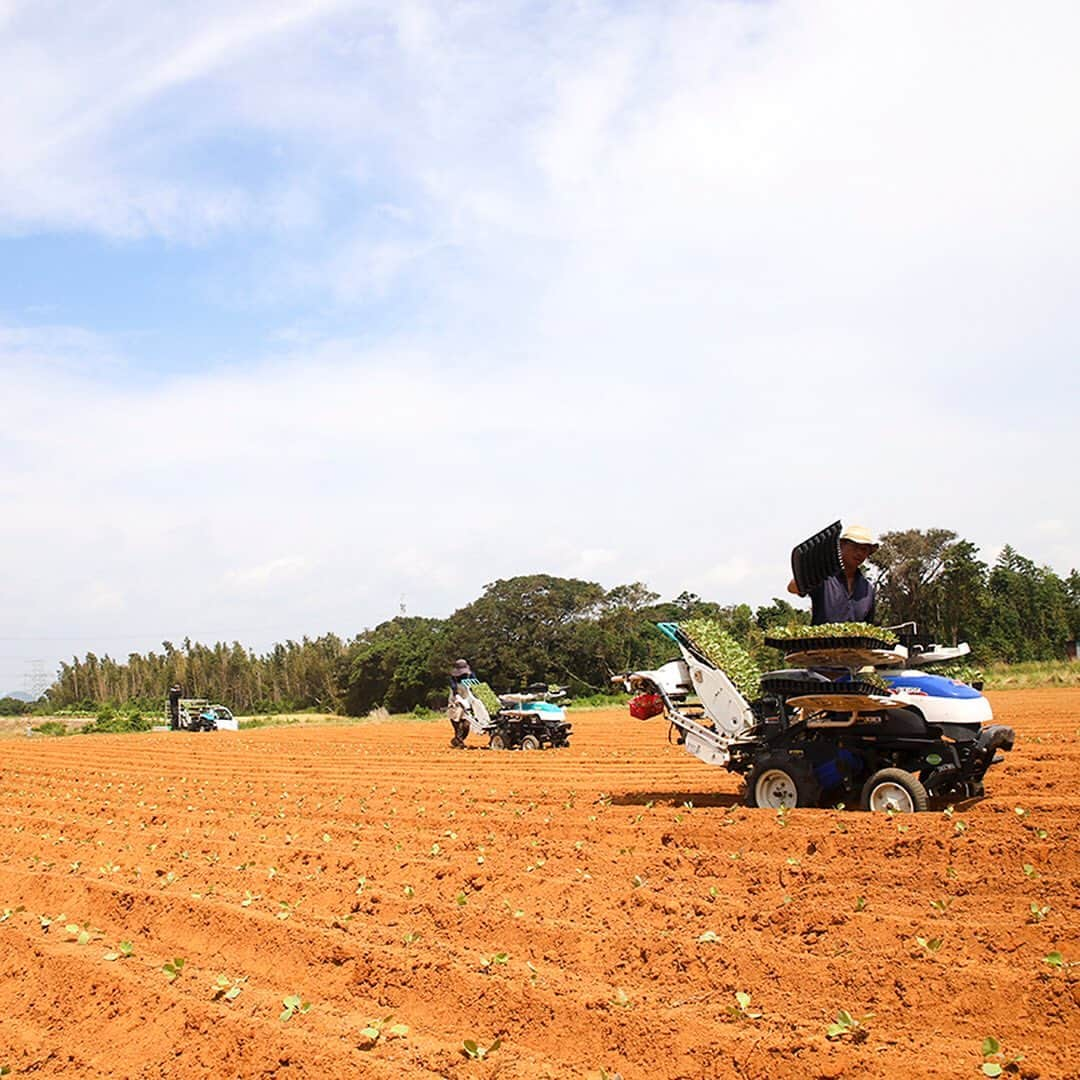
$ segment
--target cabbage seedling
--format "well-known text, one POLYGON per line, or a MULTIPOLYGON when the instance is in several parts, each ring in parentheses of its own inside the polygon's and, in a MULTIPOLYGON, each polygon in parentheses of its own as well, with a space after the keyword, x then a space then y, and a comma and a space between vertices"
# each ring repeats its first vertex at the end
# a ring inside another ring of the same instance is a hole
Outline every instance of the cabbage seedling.
POLYGON ((856 1017, 845 1010, 839 1010, 835 1021, 827 1027, 827 1039, 833 1040, 848 1037, 854 1042, 864 1042, 868 1034, 864 1023, 875 1015, 871 1012, 860 1017, 856 1017))
POLYGON ((289 995, 282 1000, 283 1010, 279 1016, 279 1019, 284 1022, 288 1021, 295 1015, 299 1013, 305 1013, 311 1009, 311 1002, 303 1002, 299 995, 289 995))
POLYGON ((181 973, 187 961, 183 958, 175 958, 165 963, 162 968, 163 974, 164 972, 170 982, 174 981, 181 973))
POLYGON ((483 1060, 490 1054, 497 1050, 501 1044, 501 1039, 497 1038, 489 1046, 485 1047, 478 1044, 475 1040, 467 1039, 463 1041, 463 1053, 469 1058, 475 1060, 483 1060))

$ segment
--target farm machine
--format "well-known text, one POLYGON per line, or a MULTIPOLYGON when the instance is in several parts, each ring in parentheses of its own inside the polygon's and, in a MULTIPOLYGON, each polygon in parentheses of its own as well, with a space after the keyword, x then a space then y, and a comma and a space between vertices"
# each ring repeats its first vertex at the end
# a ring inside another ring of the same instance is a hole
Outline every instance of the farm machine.
POLYGON ((565 709, 559 702, 565 695, 565 689, 538 684, 531 686, 523 693, 511 693, 496 696, 487 685, 474 678, 459 681, 455 703, 463 708, 471 732, 486 738, 491 750, 533 750, 568 746, 573 725, 566 719, 565 709))
MULTIPOLYGON (((921 639, 911 624, 892 630, 861 624, 792 627, 766 636, 765 644, 782 650, 788 668, 760 674, 738 644, 702 619, 681 623, 659 623, 659 630, 677 646, 680 656, 651 671, 638 671, 617 677, 635 697, 630 704, 631 715, 641 719, 666 715, 678 741, 692 755, 746 777, 746 804, 774 809, 841 803, 878 811, 911 812, 927 810, 931 800, 964 799, 983 796, 985 774, 1014 744, 1012 728, 992 723, 991 705, 975 686, 927 670, 934 665, 953 662, 971 653, 967 644, 947 648, 921 639)), ((839 521, 795 549, 791 563, 802 594, 839 568, 839 521)))
POLYGON ((226 706, 212 703, 206 699, 183 698, 181 687, 175 686, 170 688, 168 695, 168 721, 170 730, 199 731, 227 730, 238 731, 238 723, 232 713, 226 706))

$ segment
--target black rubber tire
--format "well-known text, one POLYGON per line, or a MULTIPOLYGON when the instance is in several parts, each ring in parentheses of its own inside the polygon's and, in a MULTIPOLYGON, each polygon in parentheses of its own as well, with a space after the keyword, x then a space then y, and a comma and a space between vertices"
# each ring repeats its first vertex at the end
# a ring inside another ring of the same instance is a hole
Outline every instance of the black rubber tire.
POLYGON ((776 810, 783 806, 790 809, 817 805, 821 795, 821 788, 809 763, 783 752, 772 752, 764 755, 757 761, 747 776, 745 796, 745 805, 776 810))
POLYGON ((505 737, 500 733, 493 733, 489 739, 489 748, 493 750, 503 750, 507 749, 507 742, 505 737))
POLYGON ((524 736, 521 741, 520 749, 524 751, 535 750, 541 749, 541 743, 539 738, 534 735, 530 734, 524 736))
POLYGON ((926 789, 917 776, 905 770, 897 768, 884 768, 872 774, 863 786, 860 799, 861 808, 868 811, 882 811, 888 809, 887 803, 891 803, 892 812, 924 812, 928 809, 929 801, 926 789), (887 786, 889 791, 880 790, 887 786))

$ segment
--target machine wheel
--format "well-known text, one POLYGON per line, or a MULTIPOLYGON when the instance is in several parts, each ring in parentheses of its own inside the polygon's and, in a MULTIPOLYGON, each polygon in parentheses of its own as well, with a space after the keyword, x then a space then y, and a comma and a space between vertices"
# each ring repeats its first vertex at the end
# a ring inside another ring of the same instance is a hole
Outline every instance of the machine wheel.
POLYGON ((541 741, 534 735, 530 734, 524 736, 521 741, 520 748, 523 750, 537 750, 541 749, 541 741))
POLYGON ((923 784, 914 774, 898 768, 885 768, 874 773, 864 784, 861 795, 861 805, 864 810, 902 812, 909 813, 926 811, 928 807, 928 794, 923 784))
POLYGON ((755 765, 747 778, 746 801, 749 806, 778 810, 782 807, 791 808, 817 805, 821 790, 808 762, 796 759, 785 753, 771 753, 763 756, 755 765))
POLYGON ((507 742, 505 736, 500 733, 493 733, 489 739, 489 748, 493 750, 503 750, 507 749, 507 742))

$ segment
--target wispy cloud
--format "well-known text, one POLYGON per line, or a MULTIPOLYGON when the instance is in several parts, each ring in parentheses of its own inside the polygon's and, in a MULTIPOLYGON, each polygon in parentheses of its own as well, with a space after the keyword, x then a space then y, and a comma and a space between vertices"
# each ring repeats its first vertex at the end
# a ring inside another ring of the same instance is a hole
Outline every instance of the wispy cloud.
POLYGON ((879 529, 943 525, 988 545, 1007 542, 1067 569, 1080 518, 1067 502, 1078 382, 1075 251, 1080 250, 1080 133, 1071 118, 1080 78, 1072 53, 1080 21, 1074 4, 1043 4, 1018 33, 1011 4, 740 4, 685 0, 666 5, 389 2, 285 4, 93 5, 61 19, 41 4, 9 3, 1 9, 0 65, 19 92, 0 101, 0 235, 21 238, 0 314, 0 364, 10 424, 0 442, 0 491, 17 529, 0 530, 0 557, 26 570, 0 582, 0 605, 46 630, 141 626, 215 624, 224 636, 350 630, 394 613, 404 591, 411 611, 446 613, 498 576, 542 570, 762 602, 784 590, 790 544, 842 514, 879 529), (119 277, 97 304, 95 251, 119 277))

